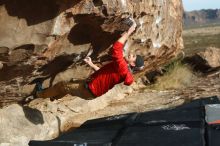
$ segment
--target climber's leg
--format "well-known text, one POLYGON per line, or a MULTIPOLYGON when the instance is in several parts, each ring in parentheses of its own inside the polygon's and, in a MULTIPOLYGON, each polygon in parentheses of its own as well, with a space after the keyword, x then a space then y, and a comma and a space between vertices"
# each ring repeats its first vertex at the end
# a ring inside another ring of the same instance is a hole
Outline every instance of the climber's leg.
POLYGON ((68 82, 66 87, 68 88, 65 90, 69 91, 67 92, 73 96, 77 96, 79 97, 87 100, 94 99, 95 97, 89 89, 86 82, 85 81, 81 81, 77 83, 68 82))
POLYGON ((67 94, 68 94, 66 90, 66 82, 60 82, 51 87, 42 91, 38 91, 36 94, 37 97, 40 98, 52 98, 64 96, 67 94))

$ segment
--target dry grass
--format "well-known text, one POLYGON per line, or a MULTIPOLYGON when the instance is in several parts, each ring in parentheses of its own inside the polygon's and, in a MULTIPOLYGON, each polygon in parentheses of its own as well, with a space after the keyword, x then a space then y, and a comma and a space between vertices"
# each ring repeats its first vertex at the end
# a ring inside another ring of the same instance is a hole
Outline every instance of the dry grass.
POLYGON ((193 78, 195 77, 192 70, 186 65, 182 64, 180 61, 174 61, 166 67, 166 72, 163 76, 159 77, 158 78, 155 84, 154 84, 150 87, 157 90, 176 89, 185 88, 191 84, 193 78))

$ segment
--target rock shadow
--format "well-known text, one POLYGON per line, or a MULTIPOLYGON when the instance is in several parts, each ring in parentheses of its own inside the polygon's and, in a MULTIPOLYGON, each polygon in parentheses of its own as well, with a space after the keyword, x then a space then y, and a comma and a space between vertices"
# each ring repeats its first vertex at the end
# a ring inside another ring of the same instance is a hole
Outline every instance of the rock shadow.
POLYGON ((25 77, 30 76, 30 75, 34 70, 34 66, 30 65, 22 65, 18 66, 18 65, 9 66, 5 65, 1 71, 0 69, 0 81, 9 81, 18 77, 25 77))
POLYGON ((8 58, 10 49, 7 47, 0 47, 0 61, 7 62, 8 62, 8 58))
POLYGON ((26 118, 32 123, 36 125, 40 124, 44 124, 43 114, 41 113, 42 112, 36 109, 31 108, 27 106, 24 106, 22 107, 26 118))
POLYGON ((47 79, 51 78, 50 81, 50 85, 51 87, 54 79, 55 79, 56 75, 64 71, 74 63, 76 63, 75 60, 79 55, 77 54, 65 54, 58 56, 52 60, 52 61, 38 69, 38 72, 41 72, 41 77, 39 77, 33 80, 30 84, 33 84, 37 82, 42 82, 47 79))
POLYGON ((119 38, 120 32, 116 32, 112 33, 103 31, 101 27, 101 26, 104 22, 104 18, 100 17, 101 16, 96 16, 92 14, 80 14, 78 15, 74 15, 73 17, 76 23, 77 23, 71 30, 68 36, 68 39, 72 44, 77 45, 81 45, 90 43, 92 47, 93 51, 93 57, 97 57, 97 55, 101 52, 102 52, 108 48, 119 38))
POLYGON ((193 55, 195 56, 186 57, 183 59, 183 63, 185 63, 191 66, 192 67, 194 71, 199 72, 205 73, 209 71, 211 68, 203 58, 202 58, 198 55, 193 55))
POLYGON ((8 81, 17 77, 26 77, 30 75, 34 70, 34 66, 29 63, 28 63, 31 56, 33 56, 34 50, 34 45, 32 44, 26 44, 21 46, 20 46, 13 49, 9 55, 8 51, 9 53, 9 48, 7 51, 7 49, 2 53, 0 53, 0 60, 5 61, 4 66, 0 71, 0 81, 8 81))
POLYGON ((66 0, 65 2, 62 0, 1 0, 0 3, 0 5, 5 5, 5 7, 7 11, 10 16, 15 16, 19 18, 24 18, 27 22, 28 26, 38 24, 52 19, 59 15, 60 11, 60 4, 65 5, 66 10, 67 9, 77 4, 80 0, 66 0))
POLYGON ((58 130, 60 136, 62 134, 61 125, 61 120, 57 115, 56 117, 58 125, 58 130))

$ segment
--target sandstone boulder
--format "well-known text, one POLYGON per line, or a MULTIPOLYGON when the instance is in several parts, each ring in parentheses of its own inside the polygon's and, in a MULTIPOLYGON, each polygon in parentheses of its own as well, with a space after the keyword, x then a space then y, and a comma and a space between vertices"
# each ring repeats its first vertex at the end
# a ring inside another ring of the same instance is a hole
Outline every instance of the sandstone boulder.
POLYGON ((220 49, 218 48, 212 47, 208 47, 210 48, 206 48, 205 50, 195 54, 195 55, 190 56, 185 58, 184 61, 189 64, 197 71, 205 73, 209 73, 208 74, 214 71, 214 72, 218 70, 220 67, 220 49))
POLYGON ((182 38, 182 1, 168 0, 137 0, 133 1, 125 0, 40 0, 32 0, 2 0, 0 3, 0 21, 2 25, 0 25, 0 48, 7 48, 6 55, 0 55, 0 59, 6 62, 4 67, 0 72, 0 87, 1 85, 0 95, 1 99, 0 104, 2 106, 22 100, 25 96, 29 96, 33 91, 35 85, 31 84, 34 79, 39 78, 44 81, 45 88, 61 80, 68 80, 71 78, 85 78, 92 72, 82 62, 82 58, 91 47, 94 51, 92 57, 96 64, 101 65, 106 61, 109 61, 109 50, 112 44, 126 28, 123 25, 123 20, 129 17, 133 17, 138 25, 136 32, 131 37, 128 41, 126 47, 135 52, 145 57, 145 71, 136 75, 137 77, 145 74, 146 71, 152 71, 168 61, 179 53, 183 47, 182 38))
POLYGON ((220 67, 220 49, 218 48, 212 47, 210 47, 208 48, 204 51, 196 54, 199 55, 204 61, 205 59, 206 65, 207 65, 211 67, 212 68, 220 67))

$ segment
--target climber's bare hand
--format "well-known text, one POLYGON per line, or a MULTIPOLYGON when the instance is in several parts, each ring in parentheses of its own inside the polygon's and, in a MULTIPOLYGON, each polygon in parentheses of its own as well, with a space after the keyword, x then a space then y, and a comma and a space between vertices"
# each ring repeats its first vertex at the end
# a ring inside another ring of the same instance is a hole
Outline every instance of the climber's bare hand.
POLYGON ((90 57, 86 57, 84 60, 86 63, 90 65, 93 64, 92 59, 90 57))
POLYGON ((129 29, 128 32, 130 34, 134 32, 137 26, 136 22, 132 19, 133 24, 132 25, 129 29))

